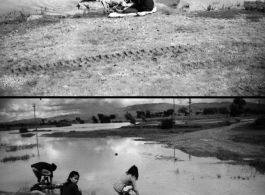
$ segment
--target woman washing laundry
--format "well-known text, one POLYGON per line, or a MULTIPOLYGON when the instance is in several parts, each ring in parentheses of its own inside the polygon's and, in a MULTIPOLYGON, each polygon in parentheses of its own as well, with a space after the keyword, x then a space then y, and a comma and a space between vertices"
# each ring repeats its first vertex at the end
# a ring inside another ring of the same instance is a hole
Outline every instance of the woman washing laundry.
POLYGON ((136 185, 136 179, 137 181, 139 176, 138 169, 134 164, 126 173, 122 175, 118 181, 113 184, 114 190, 120 195, 129 195, 129 191, 132 190, 137 194, 135 195, 139 195, 139 192, 136 185))

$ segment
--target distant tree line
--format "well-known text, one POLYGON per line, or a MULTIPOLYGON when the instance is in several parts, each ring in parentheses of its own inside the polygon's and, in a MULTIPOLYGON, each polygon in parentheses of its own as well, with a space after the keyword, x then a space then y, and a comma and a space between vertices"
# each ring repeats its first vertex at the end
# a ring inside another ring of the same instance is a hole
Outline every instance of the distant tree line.
MULTIPOLYGON (((234 117, 240 116, 242 114, 265 114, 264 110, 259 109, 245 108, 246 102, 243 98, 234 98, 232 103, 230 104, 229 108, 225 107, 220 107, 218 108, 214 107, 210 107, 202 109, 202 108, 195 112, 196 115, 202 115, 225 114, 229 114, 234 117)), ((169 109, 164 111, 158 112, 153 112, 153 114, 150 110, 142 111, 136 111, 136 118, 141 119, 145 122, 147 118, 168 117, 174 114, 179 116, 182 115, 188 116, 189 112, 187 107, 183 107, 179 109, 176 114, 173 109, 169 109)), ((48 120, 44 119, 38 120, 36 125, 38 126, 53 125, 58 126, 70 124, 73 122, 77 122, 83 124, 86 122, 79 117, 76 117, 73 121, 69 121, 65 119, 60 120, 56 121, 48 120)), ((107 115, 99 113, 97 116, 92 116, 93 123, 110 123, 112 119, 116 119, 116 114, 107 115)), ((22 123, 4 124, 0 124, 0 128, 5 128, 9 129, 12 127, 34 127, 36 122, 30 122, 28 123, 22 123)), ((128 111, 124 116, 126 120, 129 120, 134 125, 136 121, 132 115, 128 111)), ((190 112, 193 113, 192 109, 190 112)))
POLYGON ((110 115, 106 115, 99 113, 98 116, 98 118, 94 116, 92 116, 92 119, 93 123, 111 123, 112 118, 113 119, 116 119, 116 115, 112 114, 110 115))
POLYGON ((168 110, 160 112, 158 112, 150 113, 152 112, 148 110, 144 111, 136 111, 136 118, 149 118, 162 117, 166 117, 170 116, 174 114, 174 110, 172 109, 168 109, 168 110))

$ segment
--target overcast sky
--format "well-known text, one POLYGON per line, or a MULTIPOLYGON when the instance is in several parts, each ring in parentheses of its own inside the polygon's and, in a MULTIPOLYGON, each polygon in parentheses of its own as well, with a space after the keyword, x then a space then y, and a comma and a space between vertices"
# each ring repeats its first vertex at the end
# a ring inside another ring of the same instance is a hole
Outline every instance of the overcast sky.
MULTIPOLYGON (((116 107, 125 107, 131 105, 137 104, 154 103, 159 103, 163 102, 168 103, 173 103, 173 98, 121 98, 87 98, 83 99, 79 98, 26 98, 0 98, 0 122, 4 122, 16 120, 32 118, 34 117, 33 110, 33 104, 37 105, 36 106, 36 116, 39 118, 46 118, 60 115, 69 114, 76 114, 84 112, 92 106, 102 106, 110 104, 116 107)), ((223 102, 227 101, 232 102, 233 98, 206 98, 202 99, 196 98, 192 98, 192 103, 215 102, 223 102)), ((175 104, 186 105, 188 104, 188 98, 174 98, 175 104)), ((253 102, 257 102, 259 100, 256 98, 245 98, 245 100, 253 102)))

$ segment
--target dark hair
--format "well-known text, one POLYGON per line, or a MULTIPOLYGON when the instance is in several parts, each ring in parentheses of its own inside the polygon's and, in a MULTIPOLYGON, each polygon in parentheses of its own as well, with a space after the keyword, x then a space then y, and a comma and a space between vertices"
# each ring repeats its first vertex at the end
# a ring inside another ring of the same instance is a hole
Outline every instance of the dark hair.
POLYGON ((78 172, 77 171, 73 171, 71 172, 70 173, 67 179, 67 181, 66 183, 68 184, 71 183, 70 177, 71 178, 75 176, 78 176, 78 179, 80 177, 78 172))
POLYGON ((139 176, 138 169, 135 165, 134 165, 125 173, 128 174, 129 174, 136 177, 136 179, 137 181, 139 176))
POLYGON ((55 171, 57 167, 53 162, 51 165, 53 169, 53 171, 55 171))

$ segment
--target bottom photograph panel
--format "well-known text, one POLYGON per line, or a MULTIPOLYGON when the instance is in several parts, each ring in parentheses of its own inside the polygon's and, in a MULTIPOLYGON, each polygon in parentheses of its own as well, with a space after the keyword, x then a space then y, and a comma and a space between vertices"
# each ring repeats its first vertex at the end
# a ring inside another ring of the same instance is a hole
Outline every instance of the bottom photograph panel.
POLYGON ((265 190, 265 98, 244 98, 240 97, 222 98, 180 98, 176 97, 168 98, 50 98, 0 98, 0 195, 25 195, 36 194, 43 195, 47 194, 64 195, 116 195, 201 195, 234 194, 247 195, 251 194, 258 195, 263 194, 265 190))

